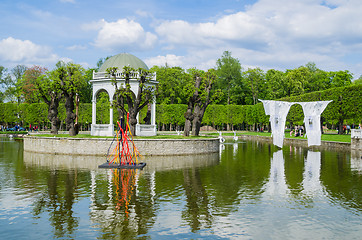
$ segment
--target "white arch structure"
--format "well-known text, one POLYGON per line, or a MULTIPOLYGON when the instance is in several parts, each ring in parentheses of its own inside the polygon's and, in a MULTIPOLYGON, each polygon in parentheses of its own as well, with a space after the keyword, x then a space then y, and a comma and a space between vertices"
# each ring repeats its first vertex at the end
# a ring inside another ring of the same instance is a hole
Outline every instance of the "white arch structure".
MULTIPOLYGON (((115 92, 115 88, 111 81, 107 72, 93 72, 93 79, 89 82, 91 82, 93 87, 92 102, 92 116, 91 135, 96 136, 113 136, 114 132, 113 115, 113 109, 111 105, 110 109, 110 117, 109 124, 96 124, 96 98, 98 93, 105 90, 108 94, 110 103, 112 104, 115 92)), ((141 136, 154 136, 157 134, 156 129, 156 103, 154 98, 151 104, 151 124, 136 124, 136 135, 141 136)), ((130 83, 131 91, 137 96, 138 92, 139 80, 139 72, 133 72, 130 77, 130 83)), ((122 72, 116 72, 116 80, 118 85, 125 84, 125 80, 124 76, 122 72)), ((156 80, 156 76, 157 75, 153 74, 152 78, 147 85, 150 86, 156 86, 158 82, 156 80)), ((139 115, 137 115, 137 120, 139 123, 139 115)))
POLYGON ((270 115, 270 120, 273 140, 273 144, 281 148, 283 145, 285 124, 287 115, 291 106, 294 104, 299 104, 302 106, 305 117, 304 116, 304 121, 306 129, 306 133, 308 136, 308 146, 315 145, 321 145, 320 115, 331 101, 300 102, 290 102, 267 100, 260 100, 263 104, 266 115, 270 115))

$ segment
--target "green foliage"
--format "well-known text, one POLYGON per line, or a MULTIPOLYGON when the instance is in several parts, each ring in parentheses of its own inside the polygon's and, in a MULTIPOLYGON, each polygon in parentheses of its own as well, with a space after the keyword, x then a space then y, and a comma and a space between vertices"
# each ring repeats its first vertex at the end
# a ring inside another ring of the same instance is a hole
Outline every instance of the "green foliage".
POLYGON ((252 69, 250 68, 245 72, 244 73, 244 80, 246 84, 248 91, 251 95, 252 99, 252 104, 255 105, 258 101, 259 97, 260 98, 264 99, 266 95, 266 88, 265 75, 263 71, 259 68, 252 69))
POLYGON ((185 111, 186 113, 187 105, 183 104, 173 104, 171 105, 161 104, 156 106, 156 122, 160 124, 173 124, 178 126, 182 126, 183 125, 185 121, 184 115, 185 111))
POLYGON ((349 71, 345 70, 346 71, 342 71, 330 72, 331 84, 332 87, 341 87, 350 85, 352 82, 353 77, 351 73, 349 71))
POLYGON ((21 79, 24 73, 27 68, 23 65, 16 65, 9 73, 7 69, 2 66, 0 66, 0 89, 4 89, 3 97, 9 101, 16 102, 19 104, 22 102, 22 94, 21 83, 21 79))
POLYGON ((47 71, 47 69, 39 66, 35 66, 28 68, 25 72, 21 80, 21 87, 23 96, 26 103, 37 103, 40 101, 39 96, 38 90, 36 86, 37 79, 47 71))
POLYGON ((48 122, 48 117, 47 119, 48 111, 48 106, 44 103, 35 103, 31 104, 22 104, 18 107, 23 110, 21 112, 23 117, 23 121, 26 123, 37 124, 41 123, 48 122))
POLYGON ((84 124, 88 124, 92 122, 92 104, 90 103, 80 103, 79 106, 79 123, 84 124))
POLYGON ((97 99, 96 110, 97 114, 96 116, 97 124, 107 124, 109 123, 110 115, 109 117, 110 111, 109 112, 110 106, 109 98, 108 94, 106 92, 102 92, 98 94, 97 99))
POLYGON ((5 124, 18 122, 19 121, 18 117, 18 113, 17 104, 11 103, 0 103, 0 122, 4 123, 5 124))
POLYGON ((242 104, 246 102, 244 102, 245 94, 245 85, 242 81, 241 69, 242 71, 241 65, 238 59, 232 57, 230 51, 224 51, 222 56, 216 61, 218 79, 216 84, 216 88, 222 90, 224 98, 221 102, 223 104, 242 104))
POLYGON ((203 123, 208 125, 219 126, 221 127, 224 124, 228 122, 227 107, 226 109, 225 105, 209 105, 205 112, 204 118, 203 119, 203 123))
POLYGON ((80 84, 78 92, 81 104, 82 103, 91 103, 92 99, 92 85, 90 82, 93 78, 93 71, 95 71, 95 69, 90 68, 86 70, 85 71, 81 84, 80 84))
POLYGON ((159 104, 187 104, 186 94, 183 92, 183 88, 186 84, 187 80, 189 77, 185 70, 179 67, 170 67, 166 66, 162 67, 155 66, 149 70, 152 72, 156 72, 157 80, 159 82, 157 86, 156 102, 159 104))

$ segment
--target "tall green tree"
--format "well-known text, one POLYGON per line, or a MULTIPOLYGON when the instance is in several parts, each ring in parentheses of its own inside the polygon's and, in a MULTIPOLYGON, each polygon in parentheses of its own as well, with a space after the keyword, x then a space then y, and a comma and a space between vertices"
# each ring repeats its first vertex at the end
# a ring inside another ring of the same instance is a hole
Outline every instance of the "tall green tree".
POLYGON ((75 125, 76 115, 74 112, 75 108, 75 104, 76 96, 80 94, 80 90, 85 83, 84 78, 84 74, 85 70, 78 64, 70 63, 72 62, 66 63, 61 61, 56 64, 56 68, 53 72, 53 76, 59 84, 59 88, 61 91, 65 99, 66 118, 65 120, 66 126, 66 130, 68 130, 70 136, 75 136, 78 132, 77 125, 75 125))
POLYGON ((46 73, 47 69, 43 67, 39 66, 34 66, 29 68, 25 71, 21 81, 21 88, 25 103, 35 103, 39 102, 40 99, 37 97, 39 96, 38 91, 35 85, 36 80, 42 75, 46 73))
POLYGON ((330 72, 331 84, 332 87, 344 87, 348 86, 352 84, 353 75, 347 70, 343 71, 341 70, 339 71, 332 71, 330 72))
POLYGON ((252 100, 252 104, 254 105, 258 103, 258 98, 262 98, 262 99, 266 96, 265 91, 266 93, 266 83, 264 71, 259 68, 255 68, 253 69, 249 68, 245 73, 244 71, 244 79, 248 87, 251 94, 252 100))
POLYGON ((21 103, 23 99, 22 98, 21 80, 27 68, 25 65, 16 65, 11 71, 11 72, 14 77, 12 83, 13 86, 11 88, 12 93, 17 100, 18 105, 19 104, 21 103))
POLYGON ((231 52, 225 51, 222 56, 218 59, 216 63, 217 69, 217 73, 218 79, 217 77, 216 87, 222 90, 226 99, 221 102, 228 105, 232 103, 237 104, 243 104, 242 99, 243 101, 245 95, 244 90, 245 92, 245 87, 242 82, 242 77, 241 73, 242 69, 239 60, 231 56, 231 52))
POLYGON ((92 99, 92 85, 90 81, 93 79, 93 71, 97 70, 93 68, 88 68, 85 72, 82 85, 81 83, 79 87, 79 99, 81 103, 91 103, 92 99))
POLYGON ((329 75, 329 73, 320 69, 316 67, 315 63, 311 62, 310 62, 305 65, 309 70, 310 74, 306 84, 305 83, 304 89, 306 93, 325 90, 330 88, 331 86, 329 75))
POLYGON ((185 104, 187 101, 185 94, 182 87, 186 84, 187 78, 187 74, 183 68, 177 67, 168 67, 167 65, 162 67, 154 66, 149 70, 156 73, 158 82, 159 82, 157 86, 156 101, 159 104, 165 103, 166 104, 181 104, 181 103, 185 104))
POLYGON ((265 99, 271 100, 278 99, 285 96, 286 90, 286 86, 285 73, 281 71, 272 69, 271 69, 266 72, 265 76, 266 86, 266 94, 265 99))
POLYGON ((0 103, 4 102, 4 101, 6 97, 4 91, 5 87, 4 85, 3 78, 5 77, 6 73, 6 68, 0 65, 0 103))
POLYGON ((305 88, 305 87, 308 83, 308 79, 309 80, 311 76, 311 72, 310 71, 307 67, 301 66, 301 67, 291 70, 287 70, 286 73, 286 96, 292 96, 297 95, 304 94, 305 88))
POLYGON ((27 68, 23 65, 16 65, 9 73, 6 68, 0 66, 0 85, 4 90, 4 94, 6 99, 10 101, 17 102, 19 105, 22 101, 21 80, 22 77, 27 68))

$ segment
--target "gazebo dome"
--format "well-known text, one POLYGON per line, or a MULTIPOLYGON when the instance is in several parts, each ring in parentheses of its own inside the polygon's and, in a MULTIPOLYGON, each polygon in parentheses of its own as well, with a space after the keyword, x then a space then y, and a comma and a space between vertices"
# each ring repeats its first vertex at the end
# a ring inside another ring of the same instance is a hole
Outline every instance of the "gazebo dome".
POLYGON ((135 69, 142 68, 148 70, 149 70, 148 66, 140 59, 133 55, 128 53, 120 53, 122 54, 115 55, 106 60, 102 65, 99 70, 99 72, 106 72, 106 69, 110 67, 118 67, 118 71, 122 71, 124 66, 129 66, 135 69))

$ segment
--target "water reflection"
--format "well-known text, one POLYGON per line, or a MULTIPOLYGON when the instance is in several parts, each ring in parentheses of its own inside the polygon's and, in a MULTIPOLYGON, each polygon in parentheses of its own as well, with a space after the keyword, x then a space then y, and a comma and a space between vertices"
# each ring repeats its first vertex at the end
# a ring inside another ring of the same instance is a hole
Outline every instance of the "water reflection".
POLYGON ((299 147, 287 147, 280 150, 269 144, 257 141, 223 144, 220 153, 206 155, 167 157, 150 157, 145 159, 147 166, 142 170, 123 170, 97 169, 98 165, 104 162, 106 158, 87 156, 69 156, 38 154, 25 152, 23 157, 21 142, 0 142, 0 238, 17 238, 27 236, 31 239, 56 238, 112 239, 117 238, 162 238, 167 239, 182 238, 193 239, 205 237, 218 239, 223 238, 231 239, 250 238, 254 239, 325 238, 358 238, 362 232, 362 188, 361 159, 358 152, 315 151, 299 147))
MULTIPOLYGON (((30 166, 35 166, 53 169, 83 169, 96 170, 100 164, 106 162, 106 158, 101 156, 67 155, 58 155, 30 152, 24 151, 24 163, 30 166)), ((142 161, 147 163, 147 167, 143 171, 149 172, 160 171, 175 170, 189 168, 205 167, 219 164, 219 155, 216 153, 209 153, 211 154, 176 156, 147 156, 142 161)))
POLYGON ((303 191, 301 191, 305 194, 310 195, 320 194, 323 189, 322 188, 320 181, 321 156, 321 153, 319 152, 308 151, 306 160, 305 161, 304 165, 303 182, 302 181, 303 191))
POLYGON ((98 169, 98 166, 106 161, 106 158, 101 156, 94 156, 72 155, 59 155, 40 153, 30 152, 24 151, 24 163, 29 166, 46 168, 47 169, 86 169, 93 170, 98 169))
POLYGON ((271 160, 269 179, 265 186, 265 193, 270 196, 283 195, 287 195, 289 191, 288 187, 286 183, 284 168, 284 161, 283 152, 284 151, 280 150, 274 153, 273 152, 273 156, 271 160))
POLYGON ((92 177, 91 186, 92 192, 91 196, 90 219, 93 225, 101 229, 102 234, 102 238, 108 239, 123 236, 130 238, 136 237, 139 233, 147 233, 147 229, 152 225, 155 210, 149 199, 149 195, 139 194, 144 191, 144 186, 138 184, 142 171, 133 169, 108 169, 100 175, 107 177, 106 180, 94 171, 91 172, 92 177), (105 187, 106 191, 102 191, 102 186, 105 187))

